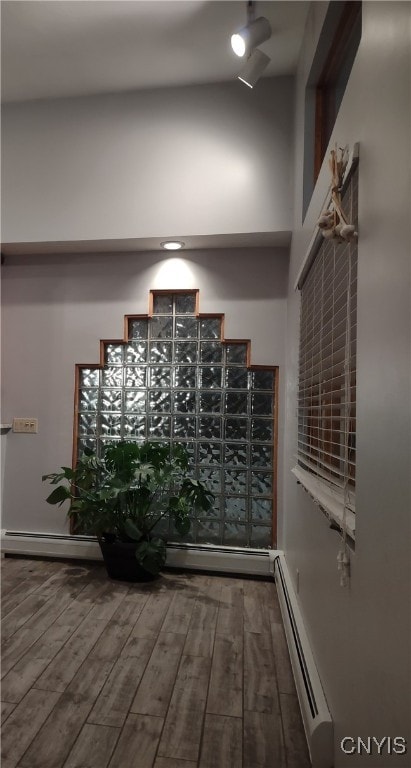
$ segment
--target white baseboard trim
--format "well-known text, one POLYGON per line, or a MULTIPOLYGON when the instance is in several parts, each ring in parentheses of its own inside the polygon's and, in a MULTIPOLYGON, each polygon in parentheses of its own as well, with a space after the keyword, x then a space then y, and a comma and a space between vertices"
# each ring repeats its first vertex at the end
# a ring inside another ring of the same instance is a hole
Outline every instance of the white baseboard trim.
MULTIPOLYGON (((264 550, 242 549, 231 547, 216 547, 208 545, 169 545, 167 549, 167 567, 194 569, 248 575, 271 577, 273 571, 272 566, 273 558, 277 550, 264 550)), ((57 534, 36 533, 2 530, 1 535, 1 551, 5 554, 23 555, 28 556, 100 560, 102 556, 98 543, 94 537, 57 534)))

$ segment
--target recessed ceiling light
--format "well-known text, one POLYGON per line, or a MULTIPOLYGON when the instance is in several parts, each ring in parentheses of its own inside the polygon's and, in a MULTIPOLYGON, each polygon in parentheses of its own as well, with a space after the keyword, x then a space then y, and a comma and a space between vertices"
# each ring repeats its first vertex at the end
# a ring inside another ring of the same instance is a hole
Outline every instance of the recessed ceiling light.
POLYGON ((161 247, 167 250, 178 250, 184 247, 185 243, 181 241, 175 241, 169 240, 171 241, 165 241, 160 243, 161 247))

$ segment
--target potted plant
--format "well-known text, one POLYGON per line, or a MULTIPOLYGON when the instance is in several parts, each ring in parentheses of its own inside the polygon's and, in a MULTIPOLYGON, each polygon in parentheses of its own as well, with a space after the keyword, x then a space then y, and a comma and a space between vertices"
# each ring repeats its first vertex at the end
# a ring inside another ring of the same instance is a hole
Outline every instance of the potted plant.
POLYGON ((73 518, 77 530, 97 536, 109 576, 115 579, 135 581, 157 576, 166 561, 166 541, 158 532, 159 523, 166 515, 171 515, 177 532, 184 536, 190 530, 191 524, 190 514, 195 510, 207 510, 212 506, 213 495, 202 482, 189 476, 188 452, 180 445, 172 447, 167 443, 148 441, 140 444, 128 441, 120 441, 107 445, 101 459, 91 451, 86 449, 74 468, 62 467, 60 472, 44 475, 42 479, 56 486, 47 499, 48 503, 61 506, 64 502, 69 501, 68 517, 73 518))

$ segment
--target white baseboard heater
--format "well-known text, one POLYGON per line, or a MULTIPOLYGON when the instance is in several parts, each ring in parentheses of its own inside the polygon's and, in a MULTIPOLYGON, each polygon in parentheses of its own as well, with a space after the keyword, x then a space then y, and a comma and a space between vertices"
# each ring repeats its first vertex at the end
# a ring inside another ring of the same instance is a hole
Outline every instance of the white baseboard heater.
MULTIPOLYGON (((270 577, 270 562, 276 550, 267 550, 245 549, 230 547, 217 547, 209 545, 192 545, 170 544, 167 548, 167 567, 195 569, 245 575, 270 577)), ((75 536, 60 534, 39 533, 3 530, 1 534, 1 547, 2 553, 29 556, 101 560, 102 556, 96 537, 86 536, 75 536)))
POLYGON ((332 768, 334 763, 333 754, 333 724, 304 627, 301 614, 283 553, 270 554, 270 559, 274 561, 274 572, 278 595, 287 641, 308 747, 313 768, 332 768))

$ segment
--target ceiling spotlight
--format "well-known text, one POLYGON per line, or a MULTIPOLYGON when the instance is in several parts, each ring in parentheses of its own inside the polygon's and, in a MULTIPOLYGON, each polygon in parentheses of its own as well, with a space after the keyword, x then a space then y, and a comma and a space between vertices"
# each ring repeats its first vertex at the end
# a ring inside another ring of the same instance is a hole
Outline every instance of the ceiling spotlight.
POLYGON ((181 241, 175 241, 169 240, 171 241, 165 241, 160 243, 161 247, 167 250, 172 250, 172 251, 181 249, 184 247, 185 243, 181 241))
POLYGON ((256 47, 270 38, 272 30, 269 22, 264 16, 259 18, 249 21, 247 25, 231 36, 231 45, 234 52, 237 56, 242 57, 247 53, 248 54, 256 47))
POLYGON ((238 75, 238 78, 252 89, 270 62, 270 58, 259 49, 255 49, 248 59, 244 67, 238 75))

